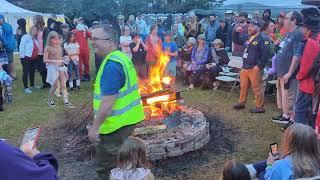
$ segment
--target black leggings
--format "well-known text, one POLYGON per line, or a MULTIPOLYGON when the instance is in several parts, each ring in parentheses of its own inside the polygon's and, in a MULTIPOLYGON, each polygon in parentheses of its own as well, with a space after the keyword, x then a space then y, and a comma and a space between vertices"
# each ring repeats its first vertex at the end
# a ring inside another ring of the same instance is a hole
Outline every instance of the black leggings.
POLYGON ((36 68, 39 72, 41 76, 42 80, 42 82, 43 86, 50 85, 46 82, 47 74, 47 70, 46 65, 43 61, 43 55, 38 55, 37 63, 36 68))
POLYGON ((34 76, 37 63, 37 60, 32 60, 28 58, 22 58, 21 61, 23 72, 22 78, 24 87, 25 89, 28 88, 28 79, 29 77, 31 87, 34 86, 34 76))

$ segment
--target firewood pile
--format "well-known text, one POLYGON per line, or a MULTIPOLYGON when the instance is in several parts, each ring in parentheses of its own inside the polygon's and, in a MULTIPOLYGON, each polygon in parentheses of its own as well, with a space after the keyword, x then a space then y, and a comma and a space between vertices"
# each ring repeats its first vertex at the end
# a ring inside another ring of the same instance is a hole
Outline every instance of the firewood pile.
POLYGON ((90 143, 87 134, 87 127, 93 120, 93 113, 92 102, 88 100, 88 102, 71 111, 70 110, 66 111, 60 115, 58 115, 57 121, 53 123, 44 128, 43 134, 41 139, 47 143, 45 143, 46 149, 54 150, 59 159, 66 159, 70 160, 72 156, 76 159, 88 159, 88 156, 91 160, 94 150, 94 144, 90 143))

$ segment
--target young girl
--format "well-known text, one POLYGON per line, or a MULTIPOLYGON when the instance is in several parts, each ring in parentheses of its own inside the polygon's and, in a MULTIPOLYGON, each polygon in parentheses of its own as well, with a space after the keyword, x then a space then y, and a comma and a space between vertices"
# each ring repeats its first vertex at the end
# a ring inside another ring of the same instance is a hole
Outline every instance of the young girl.
POLYGON ((117 168, 111 170, 110 179, 111 180, 154 180, 154 177, 150 170, 150 169, 147 168, 148 164, 148 162, 146 154, 144 142, 140 139, 135 137, 129 137, 123 144, 120 149, 119 151, 117 163, 117 168))
POLYGON ((75 37, 73 32, 68 32, 66 38, 66 42, 64 45, 64 49, 65 49, 68 56, 68 74, 69 80, 68 78, 69 86, 69 87, 71 91, 75 91, 75 89, 73 86, 73 80, 76 80, 76 89, 79 90, 80 90, 80 86, 79 69, 79 48, 80 48, 79 44, 75 41, 75 37), (73 73, 75 77, 73 79, 73 73))
POLYGON ((125 26, 122 28, 123 34, 124 35, 120 36, 120 45, 123 53, 124 52, 129 58, 130 56, 130 60, 132 58, 132 54, 131 50, 129 46, 131 42, 133 42, 131 37, 130 34, 131 34, 129 26, 125 26))
POLYGON ((47 80, 46 80, 51 86, 49 93, 48 102, 49 107, 54 107, 55 105, 53 98, 54 92, 56 88, 58 81, 60 81, 60 86, 62 90, 64 105, 65 103, 65 107, 71 108, 75 107, 69 102, 68 95, 66 88, 67 70, 67 69, 64 65, 63 57, 62 56, 62 52, 61 41, 58 34, 54 31, 53 31, 51 32, 50 32, 47 39, 47 43, 44 52, 44 62, 47 63, 47 80))

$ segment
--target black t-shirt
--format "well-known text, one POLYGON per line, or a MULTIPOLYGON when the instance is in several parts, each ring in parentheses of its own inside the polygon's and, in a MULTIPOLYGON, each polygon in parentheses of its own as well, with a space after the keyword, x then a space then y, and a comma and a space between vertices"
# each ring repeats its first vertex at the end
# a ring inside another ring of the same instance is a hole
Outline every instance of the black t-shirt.
POLYGON ((132 54, 132 61, 134 65, 141 65, 146 63, 146 52, 142 44, 141 43, 137 52, 134 52, 133 50, 136 45, 136 44, 137 43, 133 42, 131 44, 130 42, 130 46, 129 44, 132 54))

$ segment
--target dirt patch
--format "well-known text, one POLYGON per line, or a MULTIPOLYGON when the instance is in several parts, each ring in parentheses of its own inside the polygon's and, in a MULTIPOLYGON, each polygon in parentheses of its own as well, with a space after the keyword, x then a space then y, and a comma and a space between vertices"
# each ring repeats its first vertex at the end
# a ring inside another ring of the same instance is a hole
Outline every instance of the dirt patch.
POLYGON ((59 178, 69 180, 72 179, 91 180, 96 178, 96 173, 95 173, 93 156, 94 154, 94 145, 89 142, 87 136, 86 125, 93 120, 92 112, 92 108, 91 103, 86 103, 78 107, 81 107, 72 111, 66 111, 60 115, 57 116, 57 120, 45 126, 41 138, 40 136, 40 141, 43 145, 41 148, 45 149, 55 154, 59 162, 59 178))
MULTIPOLYGON (((82 104, 81 108, 75 110, 71 112, 67 111, 57 117, 57 120, 45 126, 39 144, 44 144, 41 148, 46 149, 55 154, 59 161, 60 168, 59 175, 60 179, 93 179, 97 178, 94 167, 94 146, 90 144, 86 136, 86 124, 93 120, 91 107, 90 103, 82 104)), ((185 154, 182 156, 155 162, 152 167, 152 172, 160 179, 193 179, 199 174, 203 174, 208 175, 211 179, 219 173, 222 165, 226 158, 227 158, 236 151, 237 134, 240 134, 239 130, 234 128, 218 117, 216 117, 208 113, 204 113, 210 125, 210 131, 211 139, 208 144, 198 151, 185 154)), ((208 178, 200 178, 204 180, 208 178)))
POLYGON ((155 174, 157 176, 162 179, 192 179, 194 172, 192 171, 196 171, 200 172, 204 167, 206 168, 211 168, 205 170, 214 172, 214 174, 210 174, 211 178, 217 174, 226 157, 236 151, 236 141, 235 137, 240 132, 236 129, 229 126, 231 125, 226 125, 225 122, 217 117, 207 114, 206 117, 210 125, 210 134, 211 138, 209 143, 201 149, 197 151, 185 154, 182 156, 156 162, 152 170, 155 174))

